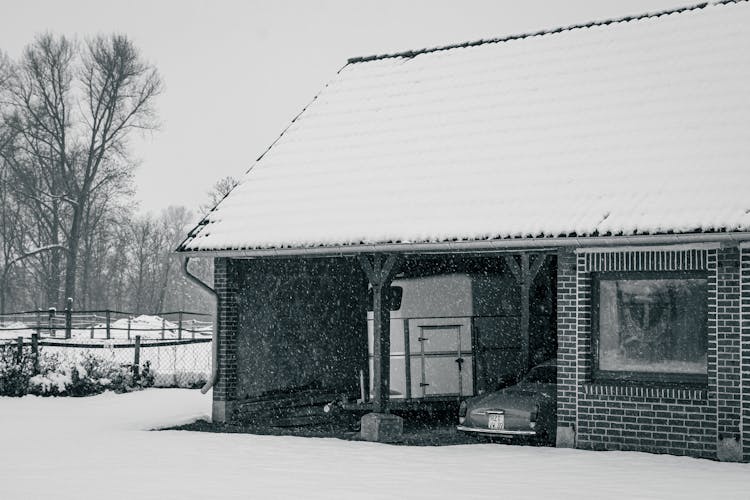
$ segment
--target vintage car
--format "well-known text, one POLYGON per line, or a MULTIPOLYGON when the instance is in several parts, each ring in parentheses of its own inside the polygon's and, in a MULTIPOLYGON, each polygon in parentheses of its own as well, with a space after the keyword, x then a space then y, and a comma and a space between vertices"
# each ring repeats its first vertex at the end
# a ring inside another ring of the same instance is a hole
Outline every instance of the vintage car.
POLYGON ((532 368, 524 378, 517 384, 506 388, 462 401, 459 410, 459 421, 458 430, 469 433, 475 433, 486 436, 504 438, 516 438, 525 437, 541 443, 554 443, 556 427, 556 365, 554 361, 547 361, 532 368))

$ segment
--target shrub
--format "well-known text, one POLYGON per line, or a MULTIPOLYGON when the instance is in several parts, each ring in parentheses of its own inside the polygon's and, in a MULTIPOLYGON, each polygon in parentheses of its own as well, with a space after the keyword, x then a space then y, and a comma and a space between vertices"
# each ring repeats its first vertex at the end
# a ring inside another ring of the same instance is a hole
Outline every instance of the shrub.
POLYGON ((33 358, 29 349, 22 349, 20 357, 16 345, 12 344, 4 344, 0 346, 0 395, 7 396, 21 396, 27 393, 29 385, 29 381, 33 373, 33 358))
POLYGON ((164 376, 157 377, 149 361, 144 362, 136 378, 130 366, 123 366, 113 361, 88 352, 66 359, 56 354, 47 354, 41 349, 38 356, 38 369, 34 375, 34 358, 30 349, 24 349, 20 358, 15 344, 0 345, 0 396, 22 396, 28 394, 43 396, 85 396, 98 394, 107 390, 118 392, 132 391, 157 385, 187 387, 193 388, 202 386, 205 382, 205 375, 189 372, 180 372, 177 378, 170 376, 169 384, 155 384, 155 382, 164 382, 164 376))
POLYGON ((139 377, 137 383, 141 388, 152 387, 155 385, 155 372, 151 369, 151 365, 150 361, 146 361, 140 371, 139 377))
POLYGON ((40 362, 40 374, 30 378, 28 386, 28 393, 44 396, 87 396, 101 393, 108 389, 117 392, 124 392, 146 387, 153 385, 153 376, 150 369, 150 363, 145 363, 139 378, 134 378, 130 367, 122 366, 112 361, 98 357, 91 353, 84 353, 77 363, 61 362, 59 358, 51 356, 46 358, 44 362, 40 362))

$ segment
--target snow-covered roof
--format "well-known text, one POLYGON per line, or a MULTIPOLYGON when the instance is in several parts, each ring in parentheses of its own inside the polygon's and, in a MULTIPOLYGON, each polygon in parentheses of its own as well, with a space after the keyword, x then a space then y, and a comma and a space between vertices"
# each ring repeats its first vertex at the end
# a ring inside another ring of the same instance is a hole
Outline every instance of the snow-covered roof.
POLYGON ((673 233, 704 231, 745 231, 750 229, 750 3, 702 4, 681 10, 436 49, 350 60, 243 177, 240 184, 189 234, 179 251, 293 248, 370 244, 454 241, 546 236, 673 233))

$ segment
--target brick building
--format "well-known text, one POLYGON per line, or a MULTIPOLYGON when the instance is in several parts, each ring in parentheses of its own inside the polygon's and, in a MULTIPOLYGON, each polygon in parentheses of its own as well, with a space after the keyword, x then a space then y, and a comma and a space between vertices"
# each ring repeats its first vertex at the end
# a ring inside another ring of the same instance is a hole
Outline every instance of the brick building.
MULTIPOLYGON (((545 310, 543 289, 551 287, 554 318, 543 341, 556 345, 558 368, 557 446, 650 451, 738 461, 750 461, 750 167, 750 104, 744 87, 750 72, 750 4, 740 0, 465 44, 350 60, 246 174, 241 183, 188 236, 178 250, 189 257, 214 257, 218 304, 217 373, 214 389, 214 418, 239 421, 247 398, 314 383, 339 391, 357 390, 356 371, 367 365, 367 292, 373 290, 375 327, 373 405, 375 415, 389 412, 390 343, 387 290, 394 276, 430 267, 465 272, 481 267, 504 276, 516 299, 507 329, 516 333, 525 367, 535 355, 535 310, 545 310)), ((489 358, 472 357, 474 378, 492 368, 489 358)))

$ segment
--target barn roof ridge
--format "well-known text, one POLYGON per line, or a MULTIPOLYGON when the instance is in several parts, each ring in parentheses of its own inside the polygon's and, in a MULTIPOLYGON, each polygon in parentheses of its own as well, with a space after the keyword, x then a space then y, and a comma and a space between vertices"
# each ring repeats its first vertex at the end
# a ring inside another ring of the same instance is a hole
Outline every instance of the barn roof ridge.
POLYGON ((580 29, 624 23, 682 13, 702 9, 711 5, 720 5, 746 2, 750 0, 721 0, 712 2, 706 2, 665 10, 596 21, 587 22, 530 32, 514 34, 500 37, 470 41, 398 52, 348 58, 347 63, 352 64, 394 58, 411 58, 424 54, 478 46, 506 42, 540 36, 556 34, 580 29))

